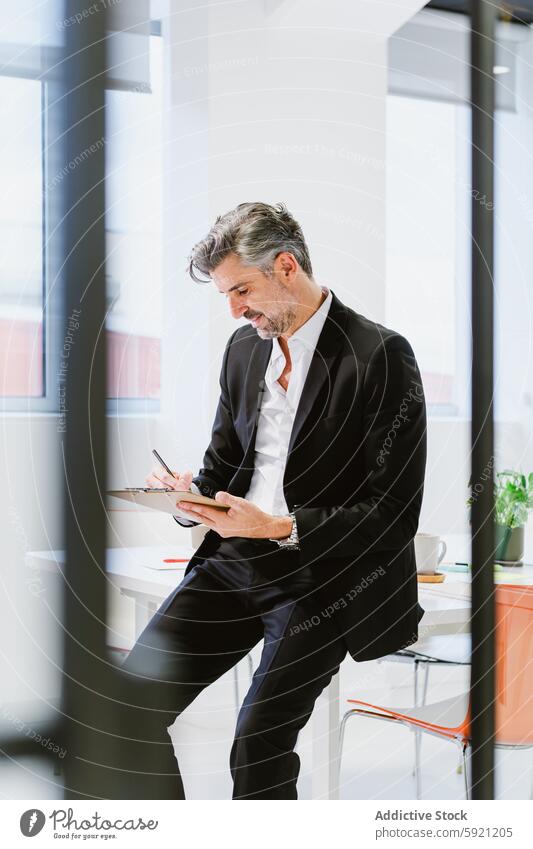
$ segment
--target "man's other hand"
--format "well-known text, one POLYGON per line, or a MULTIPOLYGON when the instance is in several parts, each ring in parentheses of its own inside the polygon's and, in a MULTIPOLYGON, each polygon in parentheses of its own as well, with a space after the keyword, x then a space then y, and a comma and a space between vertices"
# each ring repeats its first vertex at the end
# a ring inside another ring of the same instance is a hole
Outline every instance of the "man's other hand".
POLYGON ((237 537, 264 539, 284 539, 290 535, 292 527, 292 519, 287 516, 274 516, 266 513, 251 502, 223 491, 219 491, 216 495, 215 500, 220 503, 229 506, 229 510, 225 511, 206 505, 180 501, 176 501, 176 506, 185 514, 195 521, 201 522, 224 538, 237 537))

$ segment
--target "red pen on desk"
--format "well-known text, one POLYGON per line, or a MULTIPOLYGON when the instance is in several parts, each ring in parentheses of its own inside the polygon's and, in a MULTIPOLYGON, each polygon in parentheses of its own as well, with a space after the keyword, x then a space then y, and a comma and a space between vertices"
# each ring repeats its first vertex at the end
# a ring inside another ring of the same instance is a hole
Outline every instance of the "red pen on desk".
POLYGON ((186 558, 166 558, 162 560, 165 563, 188 563, 190 559, 186 558))

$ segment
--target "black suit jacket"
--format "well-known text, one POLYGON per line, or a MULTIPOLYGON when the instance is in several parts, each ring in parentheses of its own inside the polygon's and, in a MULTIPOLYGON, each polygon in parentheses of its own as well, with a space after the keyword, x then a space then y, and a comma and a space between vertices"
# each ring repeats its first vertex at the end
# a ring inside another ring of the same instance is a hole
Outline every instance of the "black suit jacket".
MULTIPOLYGON (((324 606, 321 616, 334 618, 354 660, 361 661, 383 656, 415 642, 423 610, 418 602, 413 538, 418 528, 426 460, 426 411, 420 374, 411 346, 403 336, 352 311, 333 294, 330 310, 313 356, 292 430, 283 484, 287 506, 295 513, 301 549, 292 555, 311 567, 318 582, 324 606)), ((221 393, 208 449, 195 482, 203 493, 212 497, 221 489, 242 497, 248 490, 254 466, 255 436, 272 341, 261 339, 252 327, 241 327, 232 335, 225 350, 220 379, 221 393)), ((209 530, 187 569, 214 553, 221 537, 209 530)), ((319 621, 306 626, 319 628, 319 621)))

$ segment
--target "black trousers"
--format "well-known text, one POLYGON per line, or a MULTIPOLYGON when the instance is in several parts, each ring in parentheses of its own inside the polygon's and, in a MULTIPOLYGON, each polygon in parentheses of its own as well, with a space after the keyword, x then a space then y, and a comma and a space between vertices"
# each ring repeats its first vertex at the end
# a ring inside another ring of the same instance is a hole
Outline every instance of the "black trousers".
MULTIPOLYGON (((297 554, 280 550, 274 542, 233 539, 222 540, 215 555, 195 566, 161 606, 138 639, 123 666, 124 672, 142 682, 143 706, 149 713, 149 722, 144 722, 148 735, 143 745, 157 744, 159 771, 175 775, 175 790, 167 791, 170 798, 184 799, 184 790, 167 728, 206 686, 213 682, 249 653, 253 646, 264 638, 262 656, 239 714, 229 762, 234 782, 233 799, 296 799, 300 761, 294 750, 298 734, 309 719, 316 699, 338 669, 348 649, 332 620, 322 615, 324 605, 318 597, 313 577, 308 567, 299 567, 297 554)), ((149 798, 147 790, 153 777, 138 764, 132 798, 149 798)))

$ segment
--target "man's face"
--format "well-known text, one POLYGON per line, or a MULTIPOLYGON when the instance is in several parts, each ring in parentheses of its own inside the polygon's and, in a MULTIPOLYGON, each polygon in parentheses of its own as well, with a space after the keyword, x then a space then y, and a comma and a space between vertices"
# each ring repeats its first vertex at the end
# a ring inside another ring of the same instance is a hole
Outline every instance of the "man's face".
POLYGON ((231 314, 236 319, 243 318, 248 319, 261 338, 266 339, 280 336, 291 328, 296 318, 296 300, 293 295, 291 284, 298 267, 290 254, 281 254, 276 258, 272 276, 268 276, 256 267, 244 265, 236 254, 229 254, 210 275, 219 292, 227 297, 231 314))

